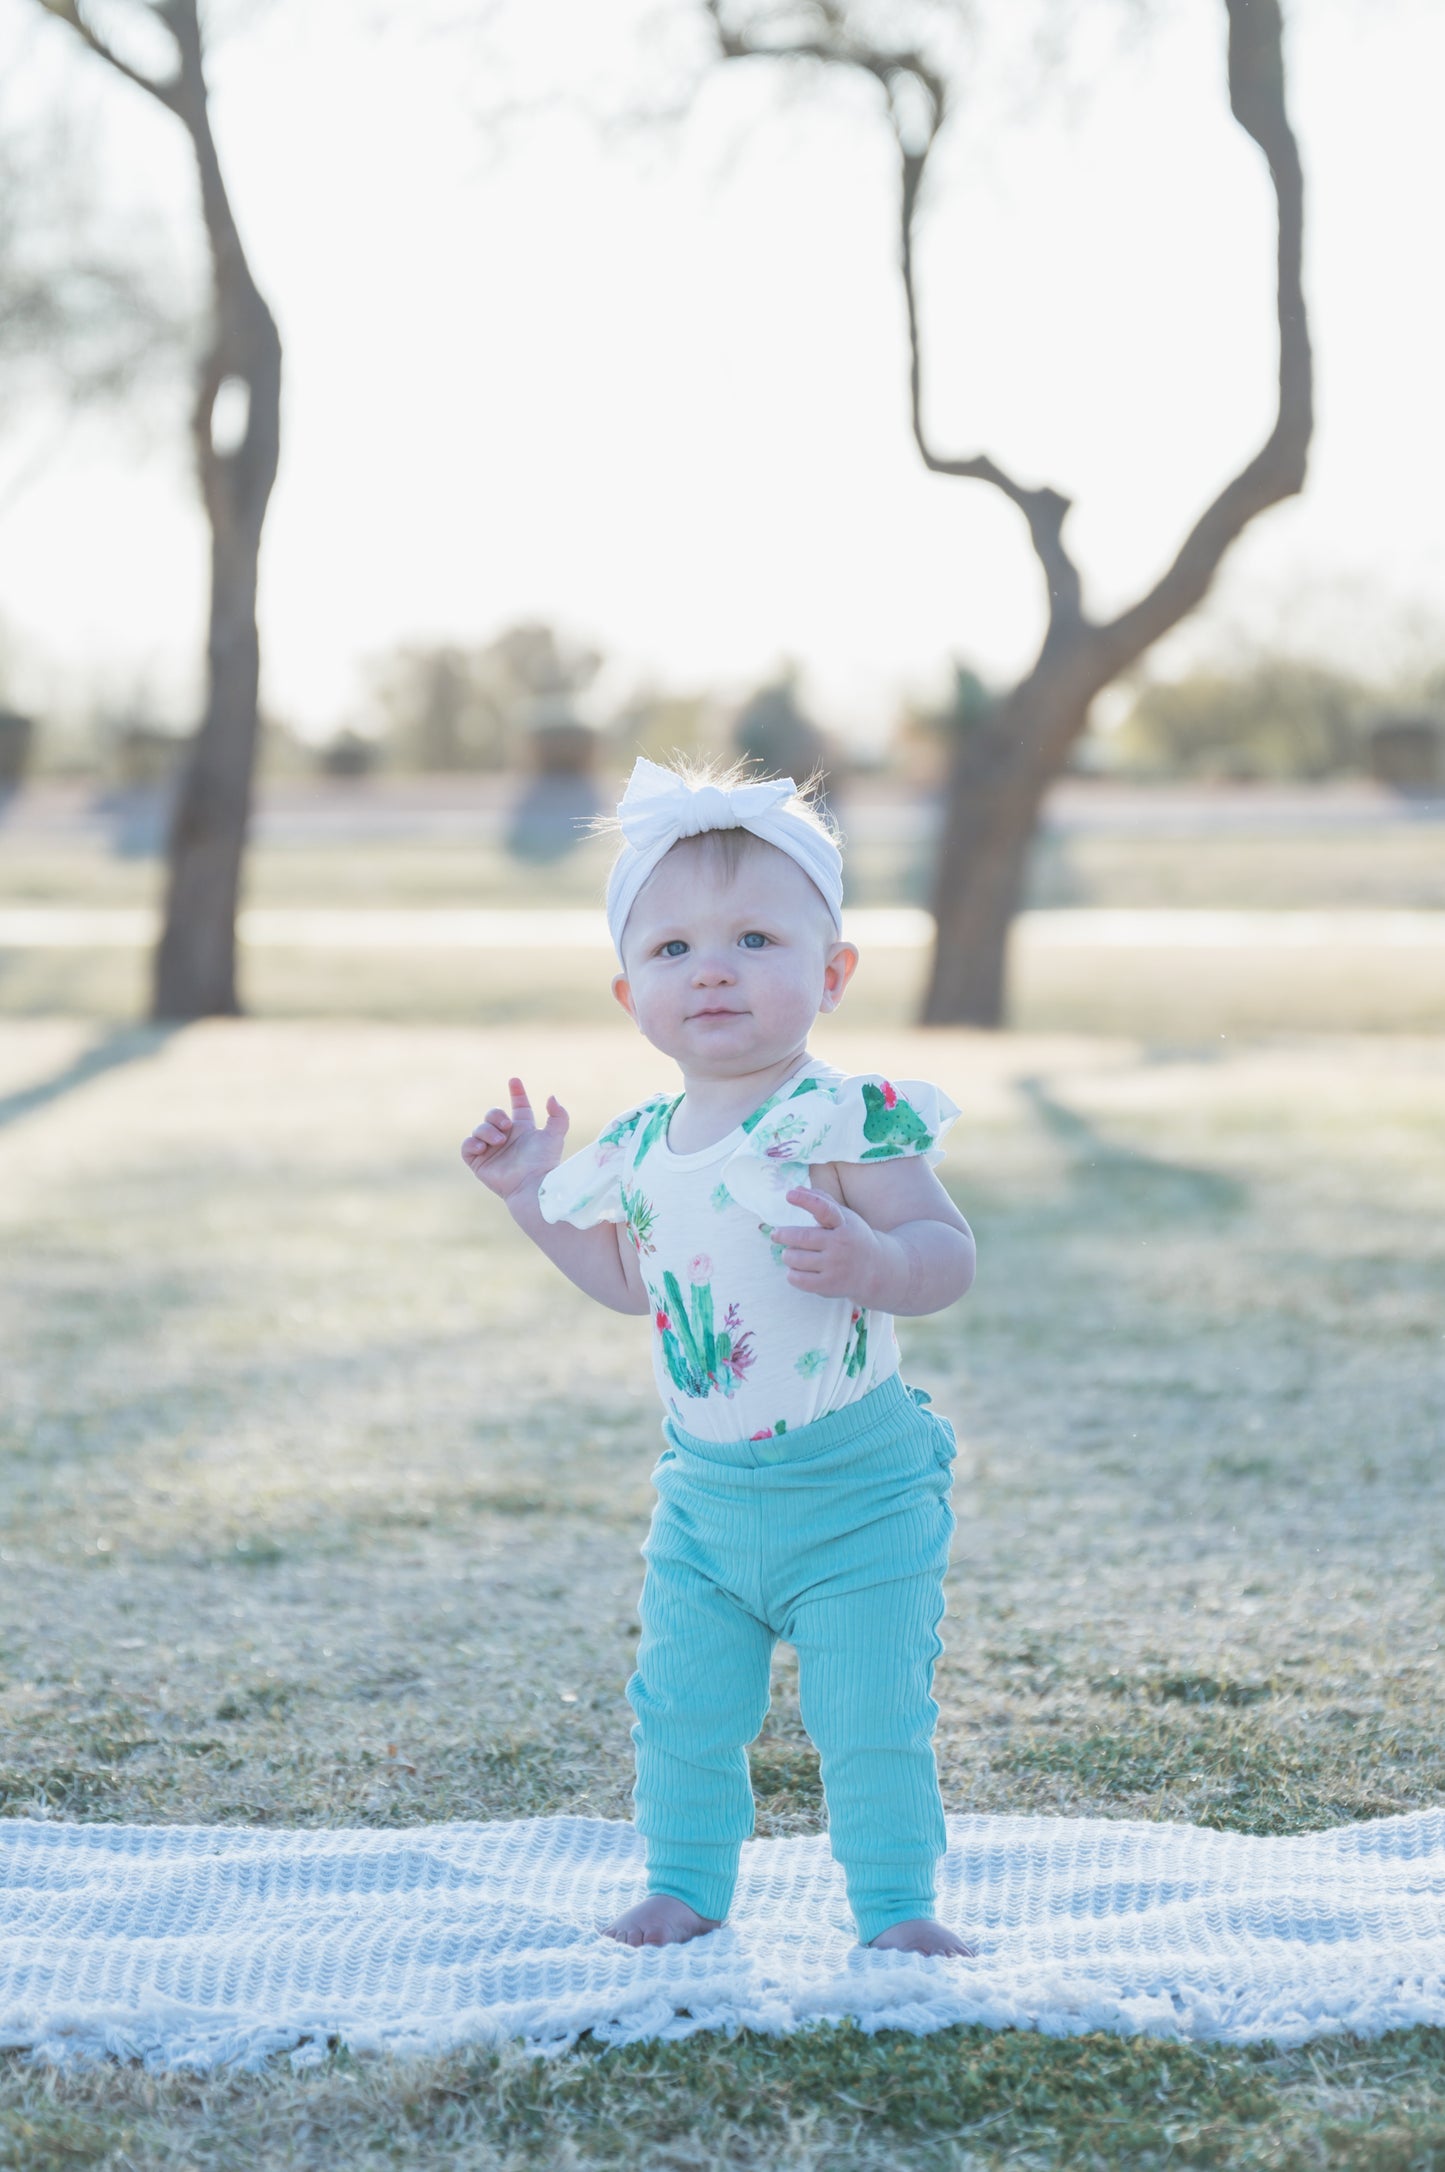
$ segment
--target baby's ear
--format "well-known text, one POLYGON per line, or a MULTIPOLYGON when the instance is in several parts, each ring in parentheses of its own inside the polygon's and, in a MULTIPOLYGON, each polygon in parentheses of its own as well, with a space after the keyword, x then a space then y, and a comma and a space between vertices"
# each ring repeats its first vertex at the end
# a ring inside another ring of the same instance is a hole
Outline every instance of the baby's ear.
POLYGON ((836 1008, 859 962, 859 952, 853 944, 840 941, 830 947, 825 964, 824 985, 820 1009, 825 1012, 836 1008))
POLYGON ((635 1025, 638 1024, 635 1006, 629 982, 624 973, 619 973, 613 977, 611 985, 613 995, 635 1025))

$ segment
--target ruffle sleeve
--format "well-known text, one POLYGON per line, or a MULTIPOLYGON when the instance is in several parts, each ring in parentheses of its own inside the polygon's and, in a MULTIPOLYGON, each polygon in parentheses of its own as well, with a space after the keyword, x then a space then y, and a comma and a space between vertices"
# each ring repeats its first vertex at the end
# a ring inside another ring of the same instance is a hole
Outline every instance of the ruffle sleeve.
POLYGON ((946 1094, 926 1081, 889 1079, 880 1074, 859 1074, 832 1081, 807 1081, 799 1093, 767 1110, 724 1166, 723 1178, 730 1196, 769 1223, 789 1218, 786 1191, 808 1181, 809 1165, 837 1162, 861 1163, 919 1157, 934 1165, 944 1157, 939 1143, 961 1112, 946 1094))
POLYGON ((620 1223, 626 1219, 621 1187, 637 1156, 639 1140, 648 1143, 660 1110, 665 1114, 670 1106, 666 1096, 657 1096, 614 1118, 591 1144, 550 1171, 539 1186, 538 1201, 543 1218, 550 1223, 567 1222, 584 1229, 605 1221, 620 1223))

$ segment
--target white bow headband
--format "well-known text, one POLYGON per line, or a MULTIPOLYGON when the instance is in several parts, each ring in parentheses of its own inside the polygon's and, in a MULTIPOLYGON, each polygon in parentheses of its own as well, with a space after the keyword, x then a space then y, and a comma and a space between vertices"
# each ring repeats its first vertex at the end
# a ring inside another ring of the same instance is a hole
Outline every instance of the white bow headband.
POLYGON ((708 831, 743 828, 788 855, 808 875, 829 908, 836 930, 841 933, 842 861, 838 847, 820 824, 786 805, 798 791, 793 778, 750 781, 728 787, 690 784, 676 773, 639 756, 617 811, 624 841, 609 877, 606 901, 608 924, 620 959, 622 935, 636 896, 668 850, 681 839, 708 831))

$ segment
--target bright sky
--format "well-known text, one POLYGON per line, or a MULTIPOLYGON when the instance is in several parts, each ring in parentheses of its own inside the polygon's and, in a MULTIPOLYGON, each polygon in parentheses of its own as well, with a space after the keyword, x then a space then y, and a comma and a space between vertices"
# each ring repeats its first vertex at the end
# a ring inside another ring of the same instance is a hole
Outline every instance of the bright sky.
MULTIPOLYGON (((889 138, 864 85, 783 103, 761 70, 724 69, 677 134, 639 149, 558 114, 519 120, 489 155, 488 100, 539 79, 539 36, 577 92, 621 71, 606 44, 657 0, 552 0, 504 19, 490 52, 466 29, 425 30, 419 4, 379 31, 353 0, 286 0, 233 32, 213 61, 215 122, 243 235, 286 342, 285 457, 265 540, 262 612, 267 697, 311 733, 348 720, 365 660, 402 638, 485 639, 517 616, 548 616, 608 650, 613 691, 640 677, 740 691, 790 655, 822 720, 878 737, 901 690, 929 688, 953 654, 1000 675, 1024 664, 1040 628, 1040 587, 1019 517, 985 488, 926 476, 908 437, 889 138)), ((1100 35, 1102 0, 1091 0, 1088 96, 1035 95, 1015 72, 1009 120, 984 78, 936 176, 923 253, 932 431, 942 447, 994 456, 1075 496, 1070 533, 1098 608, 1122 603, 1162 565, 1201 506, 1267 430, 1273 397, 1272 200, 1262 162, 1226 109, 1222 0, 1161 8, 1149 39, 1125 47, 1100 35)), ((1304 152, 1319 421, 1307 496, 1265 518, 1237 550, 1203 622, 1172 653, 1253 636, 1388 668, 1415 624, 1445 638, 1445 442, 1437 227, 1445 192, 1445 13, 1436 0, 1292 0, 1289 98, 1304 152)), ((204 624, 205 544, 181 438, 90 422, 0 516, 0 609, 27 697, 144 691, 163 714, 185 716, 204 624)), ((30 0, 0 0, 0 77, 12 112, 73 98, 127 215, 195 200, 184 140, 174 120, 97 65, 30 0)))

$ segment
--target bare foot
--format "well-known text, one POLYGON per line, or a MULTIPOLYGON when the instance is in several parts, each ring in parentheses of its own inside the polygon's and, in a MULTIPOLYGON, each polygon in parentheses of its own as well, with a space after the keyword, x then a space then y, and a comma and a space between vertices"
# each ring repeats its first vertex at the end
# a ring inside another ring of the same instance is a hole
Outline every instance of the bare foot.
POLYGON ((684 1942, 719 1928, 721 1921, 704 1918, 681 1900, 666 1894, 650 1895, 605 1928, 605 1935, 633 1947, 665 1945, 684 1942))
POLYGON ((909 1919, 891 1926, 869 1942, 872 1950, 897 1950, 928 1956, 953 1957, 976 1957, 976 1950, 935 1919, 909 1919))

